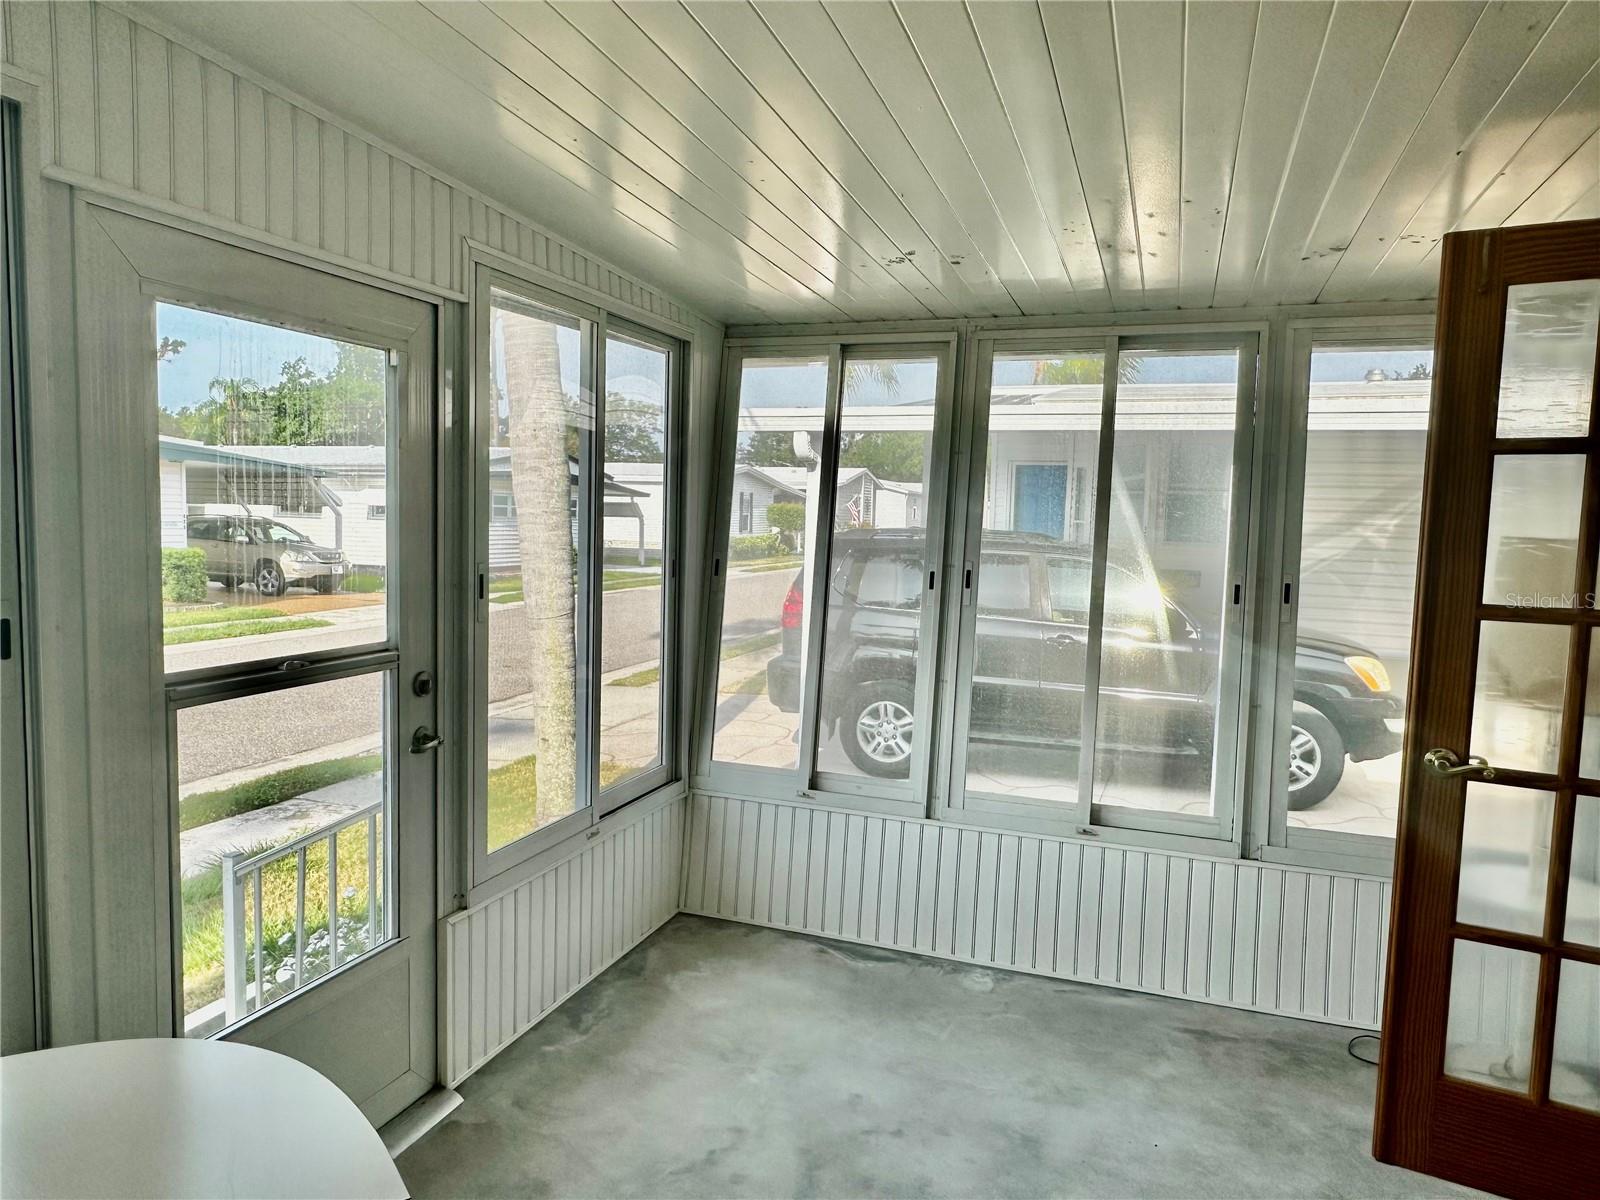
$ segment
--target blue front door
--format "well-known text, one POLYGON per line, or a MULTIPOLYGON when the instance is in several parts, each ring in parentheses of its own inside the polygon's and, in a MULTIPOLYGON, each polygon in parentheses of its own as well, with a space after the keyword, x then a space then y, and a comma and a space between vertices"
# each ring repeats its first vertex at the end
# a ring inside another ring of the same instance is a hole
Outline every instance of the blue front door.
POLYGON ((1019 465, 1014 469, 1013 526, 1016 530, 1042 534, 1061 540, 1065 530, 1068 477, 1068 467, 1064 465, 1019 465))

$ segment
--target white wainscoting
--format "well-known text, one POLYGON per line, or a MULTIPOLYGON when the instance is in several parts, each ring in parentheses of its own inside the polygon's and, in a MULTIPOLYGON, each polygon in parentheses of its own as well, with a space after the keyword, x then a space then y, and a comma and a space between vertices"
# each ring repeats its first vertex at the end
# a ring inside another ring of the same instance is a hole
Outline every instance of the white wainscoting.
POLYGON ((682 909, 691 912, 1040 974, 1366 1028, 1378 1026, 1391 892, 1385 879, 1024 834, 1001 833, 939 822, 855 813, 804 805, 696 794, 691 797, 682 909))
POLYGON ((639 801, 637 814, 623 809, 623 819, 572 856, 488 900, 445 918, 442 962, 447 965, 444 994, 445 1072, 447 1086, 455 1086, 679 911, 687 803, 681 795, 665 802, 639 801))

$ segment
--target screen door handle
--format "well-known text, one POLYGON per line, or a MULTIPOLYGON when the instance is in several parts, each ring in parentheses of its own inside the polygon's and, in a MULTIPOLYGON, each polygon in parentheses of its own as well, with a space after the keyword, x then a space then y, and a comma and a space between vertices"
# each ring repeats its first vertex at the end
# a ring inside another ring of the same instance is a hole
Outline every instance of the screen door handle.
POLYGON ((1454 752, 1446 748, 1436 748, 1427 752, 1423 758, 1424 765, 1436 774, 1445 777, 1469 776, 1486 781, 1495 779, 1496 771, 1482 756, 1471 756, 1463 763, 1454 752))
POLYGON ((425 726, 419 726, 414 732, 410 746, 410 753, 415 754, 425 753, 442 745, 444 740, 442 736, 434 732, 425 726))

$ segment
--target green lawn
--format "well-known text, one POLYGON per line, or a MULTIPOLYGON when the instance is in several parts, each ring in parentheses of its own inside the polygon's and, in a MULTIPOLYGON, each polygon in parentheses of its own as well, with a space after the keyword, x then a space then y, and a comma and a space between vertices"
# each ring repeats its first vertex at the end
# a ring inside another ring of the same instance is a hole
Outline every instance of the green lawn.
POLYGON ((797 557, 782 559, 758 560, 751 562, 741 562, 730 565, 730 571, 741 571, 749 573, 783 570, 791 570, 803 565, 804 559, 797 557))
MULTIPOLYGON (((184 1009, 191 1012, 223 996, 224 934, 222 914, 222 871, 220 863, 181 883, 184 1009)), ((367 950, 367 835, 364 821, 343 830, 336 839, 339 888, 337 908, 341 962, 367 950)), ((262 872, 262 978, 268 982, 268 1001, 277 998, 271 984, 280 963, 294 956, 296 858, 291 855, 267 866, 262 872)), ((308 945, 328 928, 327 897, 327 842, 322 840, 307 848, 304 924, 308 950, 303 970, 306 981, 329 970, 327 951, 308 945)), ((246 890, 246 987, 254 981, 254 946, 249 941, 254 922, 253 896, 246 890)), ((381 863, 378 884, 382 897, 381 863)))
MULTIPOLYGON (((660 572, 607 570, 603 572, 602 591, 626 590, 635 588, 660 586, 660 572)), ((490 581, 487 586, 489 603, 502 604, 522 601, 524 597, 521 578, 514 576, 508 576, 490 581)))
MULTIPOLYGON (((537 804, 535 756, 528 755, 490 770, 488 774, 488 844, 492 849, 505 845, 536 830, 569 813, 571 809, 561 812, 540 812, 537 804)), ((600 763, 599 780, 602 789, 636 772, 637 768, 607 760, 600 763)))
POLYGON ((179 830, 188 830, 228 817, 270 806, 352 778, 376 773, 382 766, 381 754, 352 756, 288 768, 224 789, 192 794, 178 801, 179 830))
POLYGON ((312 617, 298 617, 269 620, 248 620, 225 623, 206 623, 164 628, 163 645, 173 645, 330 626, 333 622, 312 617))
POLYGON ((284 617, 286 613, 279 609, 267 607, 235 607, 219 606, 201 609, 165 611, 163 619, 164 628, 168 629, 249 620, 259 620, 284 617))

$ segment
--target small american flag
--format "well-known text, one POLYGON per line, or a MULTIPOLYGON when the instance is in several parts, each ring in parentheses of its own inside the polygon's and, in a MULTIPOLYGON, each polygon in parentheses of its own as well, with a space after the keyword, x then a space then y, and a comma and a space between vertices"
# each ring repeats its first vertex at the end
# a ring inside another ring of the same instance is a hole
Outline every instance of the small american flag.
POLYGON ((847 504, 847 511, 851 524, 855 524, 859 523, 861 516, 861 507, 859 494, 851 497, 847 504))

